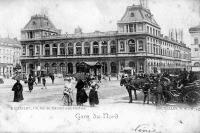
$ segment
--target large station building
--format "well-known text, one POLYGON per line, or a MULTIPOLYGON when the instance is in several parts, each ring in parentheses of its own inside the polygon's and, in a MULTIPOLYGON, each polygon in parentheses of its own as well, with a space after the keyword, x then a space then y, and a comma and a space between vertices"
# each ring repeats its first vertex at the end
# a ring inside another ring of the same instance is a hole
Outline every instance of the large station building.
POLYGON ((115 31, 103 32, 97 31, 90 33, 83 33, 81 28, 76 28, 74 34, 61 34, 61 30, 58 30, 49 19, 46 15, 34 15, 27 24, 21 31, 21 44, 23 48, 23 53, 21 58, 21 62, 24 72, 29 73, 35 70, 39 70, 44 69, 48 72, 59 73, 74 73, 82 71, 80 68, 80 64, 84 63, 91 66, 100 65, 100 71, 104 74, 117 74, 125 67, 131 67, 138 73, 152 73, 155 68, 162 70, 171 69, 181 69, 186 68, 189 66, 191 58, 191 49, 182 43, 171 39, 161 34, 161 28, 154 18, 152 13, 147 9, 140 5, 131 5, 133 6, 128 6, 121 19, 117 23, 117 30, 115 31))

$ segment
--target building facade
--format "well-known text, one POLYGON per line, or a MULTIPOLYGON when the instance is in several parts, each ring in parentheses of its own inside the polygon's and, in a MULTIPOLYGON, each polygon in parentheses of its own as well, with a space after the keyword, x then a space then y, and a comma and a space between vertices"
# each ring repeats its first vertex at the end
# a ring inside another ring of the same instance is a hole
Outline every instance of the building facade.
POLYGON ((115 74, 120 72, 125 67, 131 67, 138 73, 142 72, 152 73, 154 68, 161 69, 159 70, 174 68, 180 69, 189 67, 191 54, 190 49, 184 44, 171 40, 167 37, 162 35, 160 26, 158 25, 149 9, 147 9, 140 5, 133 5, 127 7, 126 11, 120 21, 117 22, 117 31, 102 32, 98 31, 91 33, 83 33, 80 27, 76 28, 74 34, 60 34, 60 30, 56 29, 47 16, 37 15, 31 17, 31 19, 21 32, 22 37, 21 44, 23 48, 23 54, 21 58, 22 67, 24 72, 29 73, 33 70, 44 68, 47 72, 60 73, 75 73, 80 71, 79 66, 80 62, 86 62, 89 64, 94 64, 98 63, 101 64, 101 72, 104 74, 115 74))
POLYGON ((13 72, 13 67, 15 67, 17 63, 20 64, 20 59, 22 47, 21 48, 20 42, 15 39, 7 38, 0 38, 0 75, 5 77, 9 77, 12 76, 13 72))
POLYGON ((193 43, 191 45, 191 54, 192 52, 191 57, 191 61, 192 69, 195 71, 200 71, 200 25, 197 26, 193 27, 192 26, 189 30, 189 31, 193 40, 193 43))

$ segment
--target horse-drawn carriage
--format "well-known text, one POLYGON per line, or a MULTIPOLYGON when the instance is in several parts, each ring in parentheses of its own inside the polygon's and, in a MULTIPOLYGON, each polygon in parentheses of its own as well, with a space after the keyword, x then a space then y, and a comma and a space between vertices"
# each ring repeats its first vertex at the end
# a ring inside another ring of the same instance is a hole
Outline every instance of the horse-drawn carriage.
POLYGON ((179 102, 186 103, 190 105, 198 104, 200 100, 200 81, 196 81, 185 86, 181 88, 179 88, 179 86, 177 78, 171 76, 167 77, 163 75, 150 76, 148 75, 144 75, 139 77, 136 76, 136 78, 130 77, 124 77, 122 76, 120 83, 121 87, 123 84, 126 88, 128 92, 130 101, 128 102, 132 102, 132 91, 133 89, 135 96, 136 101, 137 99, 137 95, 136 91, 143 91, 144 95, 144 104, 147 101, 148 104, 150 100, 154 104, 163 104, 169 102, 179 102))

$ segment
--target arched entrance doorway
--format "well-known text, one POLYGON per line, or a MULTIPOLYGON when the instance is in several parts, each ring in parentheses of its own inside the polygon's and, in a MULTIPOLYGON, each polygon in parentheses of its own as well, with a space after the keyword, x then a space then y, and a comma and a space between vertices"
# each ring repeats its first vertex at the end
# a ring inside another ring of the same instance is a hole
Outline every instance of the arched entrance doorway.
POLYGON ((112 62, 111 65, 111 73, 113 74, 117 73, 117 66, 115 62, 112 62))
POLYGON ((68 74, 73 74, 73 64, 72 63, 68 63, 67 68, 68 66, 68 74))

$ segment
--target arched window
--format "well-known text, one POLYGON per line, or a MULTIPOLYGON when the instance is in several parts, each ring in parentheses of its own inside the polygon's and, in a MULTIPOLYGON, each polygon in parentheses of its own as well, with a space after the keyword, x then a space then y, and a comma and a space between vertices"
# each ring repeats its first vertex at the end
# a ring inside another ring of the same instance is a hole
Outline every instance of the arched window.
POLYGON ((117 67, 115 62, 112 62, 111 65, 111 73, 117 73, 117 67))
POLYGON ((199 62, 195 62, 194 65, 196 67, 200 67, 200 63, 199 62))
POLYGON ((47 73, 49 73, 49 64, 47 62, 44 66, 47 73))
POLYGON ((136 52, 136 48, 135 41, 133 40, 129 40, 128 44, 129 46, 129 52, 133 53, 136 52))
POLYGON ((81 55, 82 53, 82 46, 80 42, 79 42, 77 43, 76 44, 76 55, 81 55))
POLYGON ((97 55, 98 53, 99 55, 99 46, 98 42, 95 41, 93 44, 93 54, 97 55))
POLYGON ((73 74, 73 64, 72 63, 68 63, 67 68, 68 66, 68 74, 73 74))
POLYGON ((29 56, 34 56, 34 49, 33 45, 29 45, 29 56))
POLYGON ((85 55, 89 55, 90 53, 90 43, 89 42, 85 42, 84 45, 84 47, 85 55))
POLYGON ((102 54, 107 54, 108 50, 107 48, 108 46, 106 41, 103 41, 102 44, 102 49, 101 47, 102 51, 102 54))
POLYGON ((139 49, 139 51, 143 51, 144 50, 144 46, 143 41, 139 41, 138 51, 139 49))
POLYGON ((65 47, 64 43, 61 43, 60 46, 60 55, 65 55, 65 47))
POLYGON ((45 48, 45 56, 49 56, 50 54, 50 48, 49 44, 46 44, 44 50, 45 48))
POLYGON ((52 50, 53 56, 57 56, 57 44, 53 44, 52 50))
POLYGON ((134 68, 135 68, 135 63, 131 61, 130 63, 129 61, 129 67, 134 68))
POLYGON ((52 72, 55 74, 57 74, 57 65, 58 64, 54 63, 52 65, 52 72))
POLYGON ((74 44, 70 43, 68 45, 68 55, 73 55, 74 51, 73 53, 73 45, 74 44))
POLYGON ((60 66, 60 71, 63 75, 65 73, 66 69, 64 68, 66 68, 64 63, 61 63, 60 66))
POLYGON ((116 41, 111 41, 110 46, 111 54, 115 54, 116 52, 116 41))

